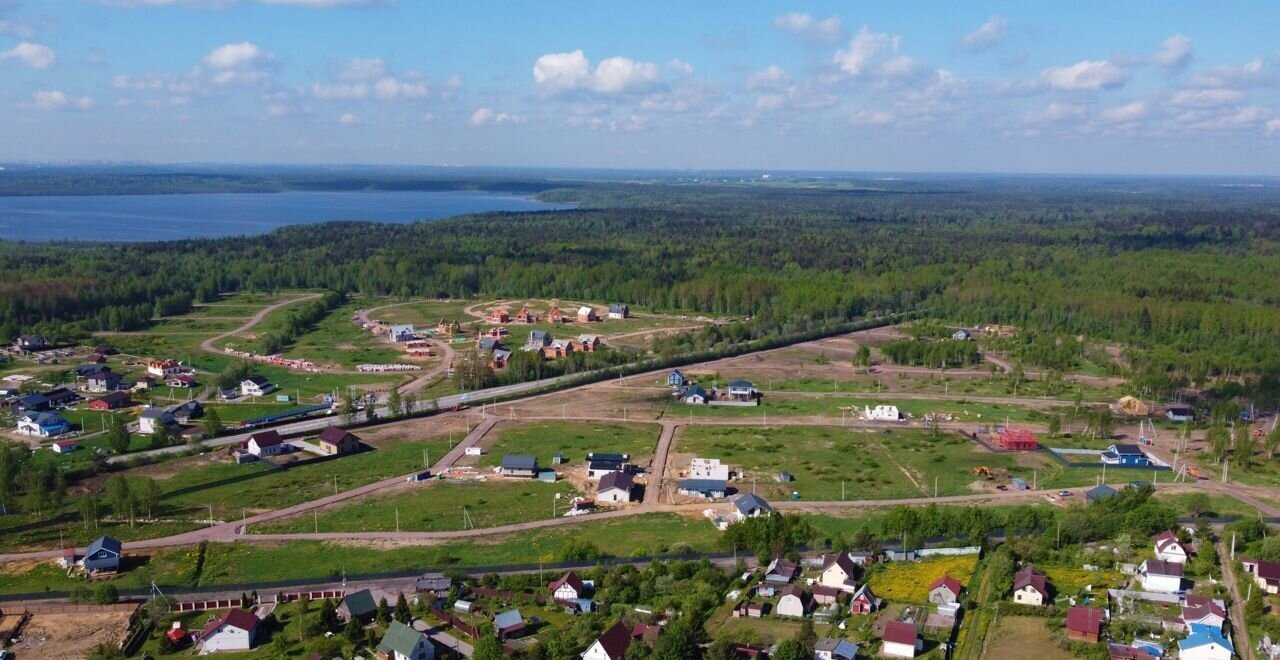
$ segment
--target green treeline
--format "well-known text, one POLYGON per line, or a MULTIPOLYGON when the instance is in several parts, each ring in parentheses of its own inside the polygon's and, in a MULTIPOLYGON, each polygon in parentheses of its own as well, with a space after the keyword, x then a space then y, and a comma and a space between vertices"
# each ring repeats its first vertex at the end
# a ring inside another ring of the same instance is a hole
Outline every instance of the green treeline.
POLYGON ((0 244, 0 340, 27 331, 74 339, 95 330, 137 329, 154 314, 227 292, 306 288, 375 295, 543 297, 621 301, 656 309, 752 319, 719 331, 751 338, 884 312, 924 312, 968 326, 994 323, 1021 326, 1030 342, 1019 351, 1064 369, 1084 350, 1061 338, 1092 337, 1131 347, 1124 358, 1155 389, 1244 379, 1261 401, 1275 401, 1280 363, 1280 205, 1202 188, 1183 194, 1170 188, 1139 197, 1110 192, 1072 194, 1056 184, 1039 191, 1030 179, 1022 188, 911 194, 875 194, 801 188, 609 185, 544 194, 545 198, 583 201, 584 209, 557 212, 485 214, 410 225, 339 223, 285 228, 264 236, 111 246, 0 244))

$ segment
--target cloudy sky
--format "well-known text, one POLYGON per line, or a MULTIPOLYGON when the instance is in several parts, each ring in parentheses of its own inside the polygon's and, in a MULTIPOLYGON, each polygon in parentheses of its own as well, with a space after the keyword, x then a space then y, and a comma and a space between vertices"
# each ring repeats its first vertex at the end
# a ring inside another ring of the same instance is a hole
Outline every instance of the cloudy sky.
POLYGON ((1280 174, 1280 2, 813 2, 790 5, 774 2, 434 2, 426 0, 0 0, 0 160, 120 160, 293 163, 353 163, 908 171, 1280 174))

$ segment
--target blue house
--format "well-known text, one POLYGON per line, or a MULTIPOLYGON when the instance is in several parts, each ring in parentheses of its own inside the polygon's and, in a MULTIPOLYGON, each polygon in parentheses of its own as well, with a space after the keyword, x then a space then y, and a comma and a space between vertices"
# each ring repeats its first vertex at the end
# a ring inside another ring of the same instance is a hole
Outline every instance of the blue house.
POLYGON ((679 369, 675 369, 668 375, 667 382, 668 386, 675 388, 684 387, 687 381, 686 377, 679 369))
POLYGON ((106 572, 117 572, 120 566, 121 552, 121 543, 117 540, 103 535, 90 544, 81 563, 86 571, 90 573, 105 571, 106 572))
POLYGON ((1112 445, 1100 455, 1102 464, 1113 465, 1143 467, 1152 465, 1151 459, 1136 445, 1128 444, 1124 445, 1112 445))
POLYGON ((700 497, 710 499, 719 499, 725 497, 727 490, 727 482, 723 480, 709 479, 686 479, 678 481, 678 487, 680 494, 700 497))
POLYGON ((1234 649, 1231 643, 1222 636, 1220 632, 1202 627, 1198 630, 1194 630, 1190 635, 1178 643, 1180 655, 1184 657, 1231 657, 1234 653, 1234 649))

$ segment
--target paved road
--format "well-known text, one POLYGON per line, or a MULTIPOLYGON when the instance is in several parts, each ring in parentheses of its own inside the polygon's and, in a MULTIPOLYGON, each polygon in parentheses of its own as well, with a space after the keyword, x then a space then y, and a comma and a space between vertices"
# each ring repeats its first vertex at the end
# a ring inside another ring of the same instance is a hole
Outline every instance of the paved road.
POLYGON ((1253 646, 1250 642, 1248 630, 1245 624, 1244 610, 1246 603, 1241 594, 1235 574, 1234 563, 1220 537, 1215 543, 1216 550, 1223 569, 1223 581, 1229 592, 1228 613, 1232 628, 1232 640, 1237 654, 1244 660, 1254 660, 1253 646))

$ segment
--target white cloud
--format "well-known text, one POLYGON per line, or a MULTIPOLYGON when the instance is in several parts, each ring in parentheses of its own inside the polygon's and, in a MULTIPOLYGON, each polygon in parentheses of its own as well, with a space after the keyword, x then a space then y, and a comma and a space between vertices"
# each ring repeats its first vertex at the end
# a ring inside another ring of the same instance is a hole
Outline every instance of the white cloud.
POLYGON ((428 95, 428 88, 426 83, 420 82, 406 83, 390 77, 379 79, 373 89, 376 98, 383 101, 398 100, 421 99, 428 95))
POLYGON ((282 104, 268 104, 265 109, 268 116, 273 117, 280 117, 285 116, 291 113, 291 109, 288 105, 282 104))
POLYGON ((644 89, 652 86, 659 78, 658 67, 651 63, 639 62, 623 57, 611 57, 600 62, 595 69, 593 90, 605 94, 615 94, 644 89))
POLYGON ((223 70, 213 75, 210 81, 219 86, 242 86, 246 87, 266 85, 271 82, 271 76, 267 72, 258 70, 223 70))
POLYGON ((1037 125, 1042 126, 1066 121, 1083 119, 1087 113, 1087 107, 1081 104, 1058 102, 1052 102, 1042 110, 1030 113, 1026 116, 1024 123, 1028 125, 1037 125))
POLYGON ((1126 68, 1106 60, 1096 61, 1085 60, 1066 67, 1052 67, 1042 71, 1041 80, 1052 88, 1065 91, 1094 91, 1121 87, 1129 80, 1129 73, 1126 68))
POLYGON ((1199 87, 1230 87, 1259 85, 1270 81, 1272 76, 1265 70, 1262 59, 1255 59, 1242 65, 1219 66, 1197 74, 1191 78, 1190 84, 1199 87))
MULTIPOLYGON (((28 24, 23 22, 10 19, 4 19, 0 18, 0 35, 4 35, 16 37, 22 39, 31 39, 35 37, 36 33, 34 29, 28 24)), ((0 5, 0 13, 3 13, 3 5, 0 5)))
POLYGON ((1256 129, 1260 126, 1265 127, 1273 120, 1275 113, 1270 109, 1257 106, 1250 106, 1215 115, 1194 111, 1188 112, 1179 117, 1179 121, 1191 129, 1213 132, 1218 132, 1256 129))
POLYGON ((50 48, 42 44, 24 41, 10 49, 0 53, 0 60, 15 59, 34 69, 41 70, 47 69, 53 66, 57 60, 55 52, 50 48))
POLYGON ((885 78, 899 80, 915 78, 925 75, 928 71, 928 66, 916 59, 905 55, 898 55, 884 62, 879 68, 879 74, 885 78))
POLYGON ((469 120, 470 125, 475 127, 495 125, 521 124, 524 123, 524 119, 518 115, 505 112, 499 112, 487 107, 482 107, 473 112, 469 120))
POLYGON ((833 16, 823 19, 817 19, 806 13, 793 12, 774 18, 774 27, 798 37, 815 45, 822 46, 832 45, 844 39, 847 33, 839 17, 833 16))
POLYGON ((366 98, 369 89, 363 84, 328 84, 314 83, 311 89, 312 96, 322 100, 358 100, 366 98))
POLYGON ((1242 91, 1224 88, 1211 88, 1209 89, 1186 89, 1180 90, 1173 95, 1170 102, 1173 106, 1181 108, 1215 108, 1235 104, 1243 100, 1245 95, 1242 91))
POLYGON ((95 106, 94 100, 88 97, 72 98, 68 96, 63 92, 58 90, 40 90, 32 93, 31 107, 47 111, 69 109, 88 110, 95 106))
POLYGON ((659 67, 655 64, 618 56, 599 61, 594 70, 581 49, 567 53, 546 54, 537 59, 533 71, 535 82, 541 92, 550 95, 587 91, 603 95, 615 95, 644 92, 653 89, 660 81, 659 67))
POLYGON ((776 65, 771 65, 763 70, 750 74, 746 82, 746 90, 751 91, 780 91, 791 85, 791 77, 786 71, 776 65))
POLYGON ((1179 33, 1164 40, 1160 49, 1151 58, 1153 63, 1164 68, 1176 70, 1184 67, 1192 60, 1191 39, 1179 33))
POLYGON ((1124 124, 1138 121, 1147 117, 1151 113, 1148 103, 1141 100, 1118 106, 1105 109, 1098 113, 1098 117, 1103 121, 1115 124, 1124 124))
POLYGON ((344 113, 339 117, 338 122, 343 125, 354 125, 360 122, 357 116, 351 113, 344 113))
POLYGON ((204 64, 214 69, 229 69, 246 67, 270 56, 256 45, 248 41, 240 43, 227 44, 217 48, 206 55, 203 59, 204 64))
POLYGON ((667 63, 667 69, 679 76, 684 77, 692 77, 694 74, 694 69, 692 65, 682 59, 676 58, 667 63))
POLYGON ((961 40, 961 44, 965 49, 975 52, 982 51, 998 44, 1006 37, 1008 25, 1008 19, 998 15, 994 15, 975 30, 965 35, 961 40))
POLYGON ((859 111, 849 116, 849 123, 854 125, 863 126, 884 126, 892 123, 894 119, 893 113, 882 111, 859 111))
POLYGON ((851 76, 859 76, 865 73, 873 59, 885 49, 892 45, 896 51, 897 37, 892 37, 886 33, 872 33, 865 24, 852 39, 847 50, 838 50, 833 59, 833 63, 841 70, 851 76))
POLYGON ((342 67, 337 76, 340 80, 351 81, 369 81, 379 79, 387 75, 387 66, 381 58, 354 58, 342 67))
POLYGON ((572 127, 581 127, 596 131, 621 132, 637 132, 650 129, 650 123, 648 118, 635 114, 619 119, 606 119, 599 117, 590 117, 578 116, 570 117, 565 124, 572 127))
POLYGON ((1273 136, 1280 135, 1280 119, 1270 119, 1265 125, 1265 132, 1267 136, 1273 136))

